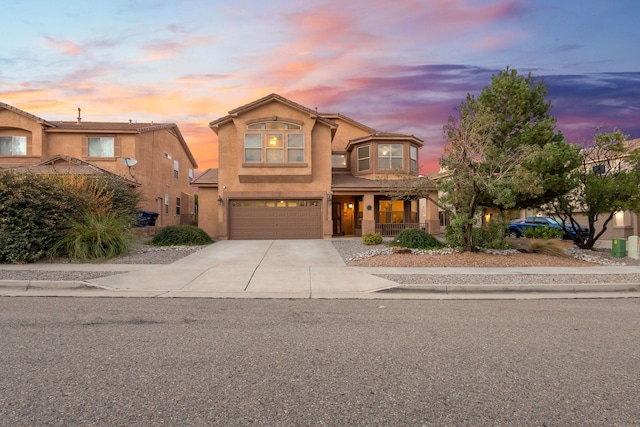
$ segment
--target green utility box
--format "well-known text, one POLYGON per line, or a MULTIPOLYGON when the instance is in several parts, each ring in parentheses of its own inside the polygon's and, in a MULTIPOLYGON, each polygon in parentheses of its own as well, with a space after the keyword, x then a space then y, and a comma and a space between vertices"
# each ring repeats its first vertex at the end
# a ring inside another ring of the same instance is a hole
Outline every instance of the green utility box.
POLYGON ((624 258, 626 255, 626 240, 624 239, 613 239, 612 242, 612 256, 620 258, 624 258))

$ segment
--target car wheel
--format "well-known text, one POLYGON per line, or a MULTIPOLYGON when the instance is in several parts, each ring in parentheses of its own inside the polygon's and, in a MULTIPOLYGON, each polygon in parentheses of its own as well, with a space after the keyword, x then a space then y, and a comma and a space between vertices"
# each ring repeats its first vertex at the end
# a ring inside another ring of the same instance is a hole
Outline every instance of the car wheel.
POLYGON ((518 238, 520 237, 519 233, 518 233, 515 231, 510 231, 509 233, 509 237, 512 238, 518 238))

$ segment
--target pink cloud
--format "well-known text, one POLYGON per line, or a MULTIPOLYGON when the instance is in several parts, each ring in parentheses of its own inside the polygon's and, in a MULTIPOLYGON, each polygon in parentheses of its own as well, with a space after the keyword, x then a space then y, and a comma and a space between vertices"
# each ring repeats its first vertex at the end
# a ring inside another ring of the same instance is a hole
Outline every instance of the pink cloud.
POLYGON ((71 41, 67 40, 57 40, 49 36, 45 36, 44 39, 47 44, 59 51, 67 55, 78 55, 83 53, 84 49, 79 45, 71 41))

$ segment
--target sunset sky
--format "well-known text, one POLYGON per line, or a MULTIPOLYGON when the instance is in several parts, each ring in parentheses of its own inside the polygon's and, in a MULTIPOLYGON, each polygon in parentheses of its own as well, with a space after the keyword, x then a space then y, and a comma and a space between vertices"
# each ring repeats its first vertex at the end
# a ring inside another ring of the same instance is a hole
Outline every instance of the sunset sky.
POLYGON ((636 0, 256 0, 130 0, 122 1, 27 0, 2 3, 3 24, 0 33, 0 100, 48 120, 74 120, 81 106, 83 121, 177 122, 202 171, 217 166, 217 138, 207 125, 234 108, 274 92, 320 112, 341 113, 380 131, 412 133, 426 142, 421 154, 422 173, 436 172, 443 145, 442 127, 468 92, 477 95, 506 66, 545 80, 559 128, 571 142, 590 142, 597 126, 609 131, 617 127, 632 138, 640 138, 640 2, 636 0))

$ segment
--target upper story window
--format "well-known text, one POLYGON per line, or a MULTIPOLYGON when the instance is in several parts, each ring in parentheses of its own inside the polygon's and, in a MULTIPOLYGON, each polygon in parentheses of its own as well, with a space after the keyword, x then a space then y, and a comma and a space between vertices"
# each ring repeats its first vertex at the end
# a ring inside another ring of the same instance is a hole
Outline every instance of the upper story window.
POLYGON ((178 179, 179 173, 179 162, 176 160, 174 160, 174 179, 178 179))
POLYGON ((0 155, 7 156, 23 156, 27 155, 27 136, 0 136, 0 155))
POLYGON ((378 170, 395 170, 403 168, 403 144, 378 144, 378 170))
POLYGON ((343 153, 332 153, 332 168, 343 168, 341 169, 347 168, 347 155, 343 153))
POLYGON ((287 122, 275 121, 266 121, 264 122, 255 123, 248 125, 247 129, 252 130, 301 130, 301 125, 296 124, 287 122))
POLYGON ((88 157, 115 157, 115 137, 88 137, 88 157))
POLYGON ((304 134, 299 132, 301 129, 301 125, 287 122, 273 121, 266 121, 248 125, 247 128, 250 132, 245 133, 244 142, 244 163, 303 163, 305 160, 305 141, 304 134))
POLYGON ((358 162, 357 170, 360 171, 370 170, 370 145, 362 146, 357 148, 357 164, 358 162))
POLYGON ((606 169, 607 169, 605 164, 598 164, 593 166, 592 165, 592 170, 595 175, 601 176, 606 174, 606 169))
POLYGON ((418 148, 414 146, 410 146, 410 171, 413 172, 418 172, 418 148))

